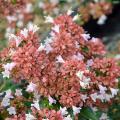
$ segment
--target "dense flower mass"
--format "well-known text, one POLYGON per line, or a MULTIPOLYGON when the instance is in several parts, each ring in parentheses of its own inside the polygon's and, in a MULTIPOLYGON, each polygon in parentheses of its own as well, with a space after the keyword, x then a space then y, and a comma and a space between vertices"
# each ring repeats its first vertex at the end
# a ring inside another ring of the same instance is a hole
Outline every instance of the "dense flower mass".
MULTIPOLYGON (((26 120, 35 119, 38 117, 38 120, 72 120, 71 115, 69 115, 69 109, 72 109, 73 114, 77 120, 77 115, 83 107, 97 107, 101 108, 111 103, 114 96, 116 96, 118 91, 117 86, 117 80, 120 75, 119 68, 113 59, 106 58, 105 55, 106 51, 104 46, 98 38, 91 38, 90 35, 85 33, 84 29, 75 23, 73 18, 69 15, 65 14, 53 19, 49 17, 47 20, 49 23, 51 20, 52 28, 49 37, 39 43, 39 39, 35 32, 39 29, 37 26, 31 24, 26 28, 22 30, 16 35, 11 34, 9 37, 9 46, 6 51, 8 52, 3 51, 1 54, 2 59, 1 60, 4 64, 2 69, 3 77, 11 77, 17 83, 21 83, 22 79, 27 81, 26 91, 30 94, 38 93, 36 100, 32 101, 31 107, 31 113, 26 113, 26 107, 22 104, 17 108, 14 107, 18 104, 16 100, 17 99, 13 100, 16 95, 20 101, 24 100, 21 90, 16 90, 15 95, 12 95, 10 91, 6 93, 6 94, 1 103, 3 109, 6 102, 8 108, 7 110, 10 115, 15 115, 6 120, 15 120, 19 119, 24 120, 26 117, 26 120), (43 98, 48 104, 48 108, 43 106, 39 107, 39 103, 43 98), (60 104, 60 106, 55 109, 56 104, 60 104), (19 107, 24 110, 24 112, 19 109, 19 107), (42 98, 40 100, 38 95, 42 98), (8 55, 5 54, 8 53, 8 55)), ((29 98, 29 102, 37 95, 33 95, 29 98)))
POLYGON ((93 19, 98 19, 97 23, 100 25, 104 24, 107 18, 107 15, 111 14, 112 12, 113 7, 111 2, 110 2, 106 0, 93 0, 91 1, 90 1, 86 4, 84 6, 84 4, 80 7, 78 11, 82 14, 82 18, 84 22, 87 22, 91 17, 92 15, 93 19))

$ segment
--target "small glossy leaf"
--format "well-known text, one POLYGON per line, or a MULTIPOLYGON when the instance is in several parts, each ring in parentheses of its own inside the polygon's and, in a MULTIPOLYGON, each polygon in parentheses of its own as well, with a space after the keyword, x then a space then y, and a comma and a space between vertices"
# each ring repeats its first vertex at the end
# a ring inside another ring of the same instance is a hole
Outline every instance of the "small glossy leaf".
POLYGON ((93 109, 91 109, 87 107, 86 108, 82 108, 80 114, 79 115, 79 119, 83 118, 81 119, 85 120, 83 119, 88 120, 98 120, 99 119, 96 115, 92 110, 93 109))

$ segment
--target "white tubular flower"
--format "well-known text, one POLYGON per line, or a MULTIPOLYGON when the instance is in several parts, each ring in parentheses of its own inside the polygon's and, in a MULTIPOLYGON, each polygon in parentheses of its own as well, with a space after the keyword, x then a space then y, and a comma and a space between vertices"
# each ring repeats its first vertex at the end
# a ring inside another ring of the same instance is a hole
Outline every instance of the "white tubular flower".
POLYGON ((55 32, 51 31, 49 35, 50 35, 53 40, 56 36, 55 32))
POLYGON ((66 107, 62 108, 60 106, 60 111, 62 116, 64 116, 68 114, 67 108, 66 107))
POLYGON ((16 44, 16 47, 18 47, 22 40, 19 36, 15 36, 14 34, 9 34, 9 40, 13 40, 11 39, 15 40, 16 44))
POLYGON ((90 40, 90 34, 81 34, 81 36, 85 39, 83 40, 88 41, 89 38, 90 40))
POLYGON ((1 106, 6 107, 10 105, 10 99, 13 98, 11 90, 10 89, 5 92, 5 96, 2 101, 1 104, 1 106))
POLYGON ((17 39, 17 36, 11 33, 10 35, 9 33, 9 40, 13 39, 17 39))
POLYGON ((117 54, 115 57, 115 59, 119 60, 120 58, 120 54, 117 54))
POLYGON ((96 3, 100 1, 98 0, 94 0, 95 3, 96 1, 96 3))
POLYGON ((84 75, 84 71, 78 71, 76 74, 77 77, 81 80, 82 79, 84 75))
POLYGON ((116 94, 117 96, 117 94, 119 90, 120 89, 110 88, 111 94, 112 92, 112 96, 113 98, 116 94))
POLYGON ((55 62, 60 63, 65 63, 65 62, 61 55, 60 55, 56 57, 57 61, 55 62))
POLYGON ((86 96, 88 95, 83 95, 82 93, 81 98, 83 101, 84 103, 88 97, 86 96))
POLYGON ((105 101, 110 101, 110 100, 112 97, 113 96, 109 94, 105 94, 105 101))
POLYGON ((98 96, 98 100, 99 98, 102 102, 107 101, 111 101, 109 100, 113 97, 111 95, 104 93, 103 94, 99 94, 98 96))
POLYGON ((98 97, 97 98, 101 100, 103 103, 105 100, 105 94, 98 94, 98 97))
POLYGON ((70 8, 67 12, 67 15, 71 15, 74 11, 73 12, 70 8))
POLYGON ((109 118, 106 113, 102 113, 101 118, 100 116, 99 120, 109 120, 109 118))
POLYGON ((106 92, 107 88, 101 85, 98 85, 99 89, 101 94, 104 94, 106 92))
POLYGON ((77 53, 77 55, 73 55, 73 58, 79 61, 80 61, 84 59, 84 57, 81 53, 77 53))
POLYGON ((56 100, 54 99, 50 96, 48 96, 49 104, 52 105, 53 103, 56 104, 56 100))
POLYGON ((24 29, 20 31, 20 34, 24 36, 26 39, 28 36, 28 29, 24 28, 24 29))
POLYGON ((26 4, 25 12, 28 13, 32 13, 33 11, 33 5, 31 3, 27 3, 29 4, 26 4))
POLYGON ((5 92, 0 92, 0 96, 2 96, 4 93, 5 92))
POLYGON ((12 62, 12 63, 3 64, 3 69, 4 67, 5 71, 10 71, 15 67, 16 63, 12 62))
POLYGON ((22 40, 20 37, 17 37, 17 39, 15 39, 16 43, 16 47, 18 47, 20 44, 22 40))
POLYGON ((31 107, 35 107, 38 111, 39 109, 40 111, 39 100, 33 101, 34 104, 31 104, 31 107))
POLYGON ((2 72, 3 78, 9 78, 10 76, 10 72, 8 71, 4 71, 2 72))
POLYGON ((46 46, 41 43, 37 51, 39 51, 39 52, 44 50, 45 47, 46 46))
POLYGON ((56 26, 52 27, 52 30, 58 33, 59 33, 59 30, 60 26, 58 25, 54 25, 56 26))
POLYGON ((38 7, 40 8, 44 8, 45 7, 45 3, 41 1, 38 3, 38 7))
POLYGON ((102 15, 98 20, 97 23, 98 25, 102 25, 105 24, 106 19, 107 21, 107 16, 106 15, 102 15))
POLYGON ((86 78, 81 81, 80 79, 80 84, 82 88, 84 88, 89 87, 89 86, 91 79, 89 78, 84 77, 86 78))
POLYGON ((12 21, 17 21, 17 17, 15 16, 8 16, 6 17, 9 23, 14 22, 12 21))
POLYGON ((54 5, 55 5, 59 4, 59 0, 49 0, 51 4, 52 3, 54 5))
POLYGON ((95 103, 97 98, 98 98, 98 94, 96 93, 94 93, 90 95, 91 98, 95 103))
POLYGON ((95 43, 98 41, 98 38, 92 37, 91 41, 95 43))
POLYGON ((15 95, 19 97, 20 96, 22 96, 22 89, 16 89, 15 95))
POLYGON ((41 95, 37 92, 39 91, 36 91, 32 94, 34 94, 34 99, 39 100, 40 100, 41 95))
POLYGON ((80 84, 82 88, 86 88, 87 86, 87 84, 82 81, 80 81, 80 84))
POLYGON ((8 36, 12 33, 15 33, 15 28, 8 27, 6 30, 5 37, 8 38, 10 37, 8 36))
POLYGON ((75 43, 75 47, 79 49, 80 47, 79 43, 76 41, 75 43))
POLYGON ((89 67, 93 65, 93 60, 91 59, 89 60, 87 60, 87 67, 89 67))
POLYGON ((30 22, 28 25, 28 30, 33 32, 34 33, 39 30, 39 27, 38 26, 33 24, 30 22))
POLYGON ((50 120, 47 118, 43 119, 41 120, 50 120))
POLYGON ((52 38, 51 37, 47 37, 44 41, 45 41, 45 45, 46 45, 53 42, 52 38))
POLYGON ((52 17, 50 16, 45 16, 45 23, 54 23, 54 21, 52 17))
POLYGON ((69 114, 68 116, 63 118, 63 120, 72 120, 71 116, 69 114))
POLYGON ((75 115, 77 114, 80 113, 81 107, 72 106, 74 116, 75 115))
POLYGON ((9 107, 7 110, 9 113, 9 115, 15 115, 16 113, 15 107, 11 107, 13 106, 9 107))
POLYGON ((17 27, 22 28, 24 24, 22 20, 20 20, 16 23, 17 27))
POLYGON ((29 113, 30 114, 26 114, 26 120, 36 120, 36 118, 32 115, 29 113))
POLYGON ((73 17, 73 21, 75 21, 79 19, 79 15, 78 14, 73 17))
POLYGON ((50 44, 46 44, 45 47, 46 54, 50 53, 53 49, 50 44))
POLYGON ((30 82, 28 86, 27 87, 26 91, 28 92, 32 92, 36 90, 37 85, 31 82, 30 82))
POLYGON ((13 98, 12 93, 12 91, 10 89, 6 91, 6 93, 5 97, 11 99, 9 98, 13 98))
POLYGON ((1 103, 1 106, 6 107, 10 105, 10 100, 11 99, 4 97, 1 103))

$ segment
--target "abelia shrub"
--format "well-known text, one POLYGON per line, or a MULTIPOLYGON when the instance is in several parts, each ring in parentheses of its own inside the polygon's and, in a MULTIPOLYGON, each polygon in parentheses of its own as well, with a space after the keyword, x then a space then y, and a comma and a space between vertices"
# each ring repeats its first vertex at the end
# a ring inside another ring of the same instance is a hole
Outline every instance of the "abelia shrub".
POLYGON ((15 35, 11 34, 9 37, 9 41, 8 48, 0 54, 2 67, 1 70, 4 78, 12 78, 14 82, 19 85, 25 80, 25 83, 22 88, 17 90, 14 94, 10 90, 3 93, 2 95, 3 99, 0 100, 1 108, 4 112, 0 112, 2 113, 7 112, 7 120, 19 120, 17 119, 26 120, 35 120, 33 119, 42 120, 67 120, 78 119, 81 110, 86 107, 104 109, 112 103, 113 99, 118 93, 117 85, 120 74, 120 69, 117 65, 114 59, 108 58, 105 57, 106 50, 100 39, 96 38, 91 38, 89 34, 85 32, 83 28, 78 25, 74 22, 76 15, 73 19, 70 15, 64 14, 53 19, 49 17, 46 18, 46 22, 51 22, 52 28, 50 33, 48 37, 43 41, 39 41, 39 37, 37 36, 36 32, 39 28, 35 25, 30 24, 28 27, 22 30, 15 35))

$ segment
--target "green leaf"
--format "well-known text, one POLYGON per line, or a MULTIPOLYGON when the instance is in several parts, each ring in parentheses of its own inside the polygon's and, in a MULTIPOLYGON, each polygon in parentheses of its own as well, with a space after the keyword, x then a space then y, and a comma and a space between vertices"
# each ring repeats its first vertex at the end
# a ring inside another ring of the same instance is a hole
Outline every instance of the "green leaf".
POLYGON ((98 120, 99 119, 96 115, 92 110, 93 109, 91 109, 87 107, 86 108, 82 108, 80 114, 79 115, 79 119, 83 118, 81 119, 85 120, 83 119, 90 120, 98 120))
POLYGON ((113 120, 120 120, 120 103, 114 103, 114 104, 110 106, 108 112, 108 116, 113 120))
POLYGON ((1 114, 0 116, 0 120, 4 120, 4 118, 1 114))
POLYGON ((82 47, 82 51, 86 53, 90 52, 89 51, 89 48, 87 46, 83 46, 85 47, 82 47))
POLYGON ((17 0, 12 0, 12 4, 16 4, 17 2, 17 0))
POLYGON ((24 105, 30 108, 32 103, 33 102, 24 101, 24 105))

